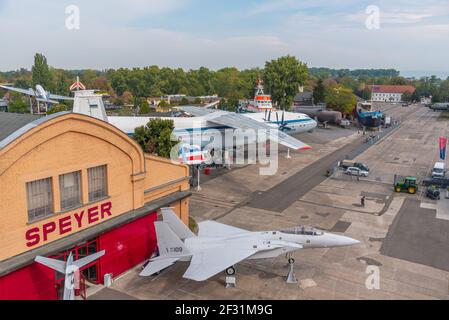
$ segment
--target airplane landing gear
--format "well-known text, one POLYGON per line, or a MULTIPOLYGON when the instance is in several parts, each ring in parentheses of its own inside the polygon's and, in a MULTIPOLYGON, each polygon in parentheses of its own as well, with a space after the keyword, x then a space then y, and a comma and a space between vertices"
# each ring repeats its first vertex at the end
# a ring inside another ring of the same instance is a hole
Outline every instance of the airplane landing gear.
POLYGON ((236 272, 235 268, 233 266, 226 269, 226 274, 229 276, 234 276, 236 272))
POLYGON ((294 273, 294 268, 295 260, 292 256, 290 252, 287 256, 288 256, 289 271, 286 279, 286 283, 289 284, 297 284, 298 282, 298 281, 294 273))
POLYGON ((225 287, 228 288, 235 288, 236 286, 236 276, 235 278, 236 271, 234 267, 232 266, 226 269, 226 282, 225 287))

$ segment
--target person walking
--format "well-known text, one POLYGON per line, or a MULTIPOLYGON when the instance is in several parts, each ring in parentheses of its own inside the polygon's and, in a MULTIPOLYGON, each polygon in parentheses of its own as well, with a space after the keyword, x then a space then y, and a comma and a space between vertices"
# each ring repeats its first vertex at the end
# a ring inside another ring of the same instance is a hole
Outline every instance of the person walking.
POLYGON ((366 198, 365 196, 362 196, 361 201, 361 205, 364 209, 365 206, 365 202, 366 198))

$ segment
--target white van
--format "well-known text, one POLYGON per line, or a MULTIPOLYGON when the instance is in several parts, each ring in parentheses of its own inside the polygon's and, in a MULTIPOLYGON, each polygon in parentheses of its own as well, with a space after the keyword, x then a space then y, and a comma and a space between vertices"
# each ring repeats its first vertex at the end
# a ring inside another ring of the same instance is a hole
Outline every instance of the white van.
POLYGON ((432 178, 444 178, 446 173, 445 168, 445 163, 443 162, 437 162, 434 167, 432 171, 432 178))

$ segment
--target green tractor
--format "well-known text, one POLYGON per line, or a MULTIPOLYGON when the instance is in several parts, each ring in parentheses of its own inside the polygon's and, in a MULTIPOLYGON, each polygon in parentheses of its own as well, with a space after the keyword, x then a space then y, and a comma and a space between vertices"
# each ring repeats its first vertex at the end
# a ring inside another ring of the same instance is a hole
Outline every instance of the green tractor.
POLYGON ((416 194, 418 190, 417 179, 416 177, 408 176, 410 177, 397 176, 396 174, 394 184, 395 192, 399 193, 402 192, 406 192, 410 194, 416 194))

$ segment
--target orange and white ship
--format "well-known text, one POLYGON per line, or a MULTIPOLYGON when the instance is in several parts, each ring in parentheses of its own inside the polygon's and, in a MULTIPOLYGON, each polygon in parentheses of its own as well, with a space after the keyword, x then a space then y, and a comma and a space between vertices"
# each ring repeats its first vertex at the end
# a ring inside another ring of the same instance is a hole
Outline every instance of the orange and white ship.
POLYGON ((239 100, 239 110, 242 112, 263 112, 268 111, 273 109, 272 101, 271 99, 271 95, 265 94, 264 89, 263 82, 259 77, 256 83, 254 99, 252 100, 239 100))

